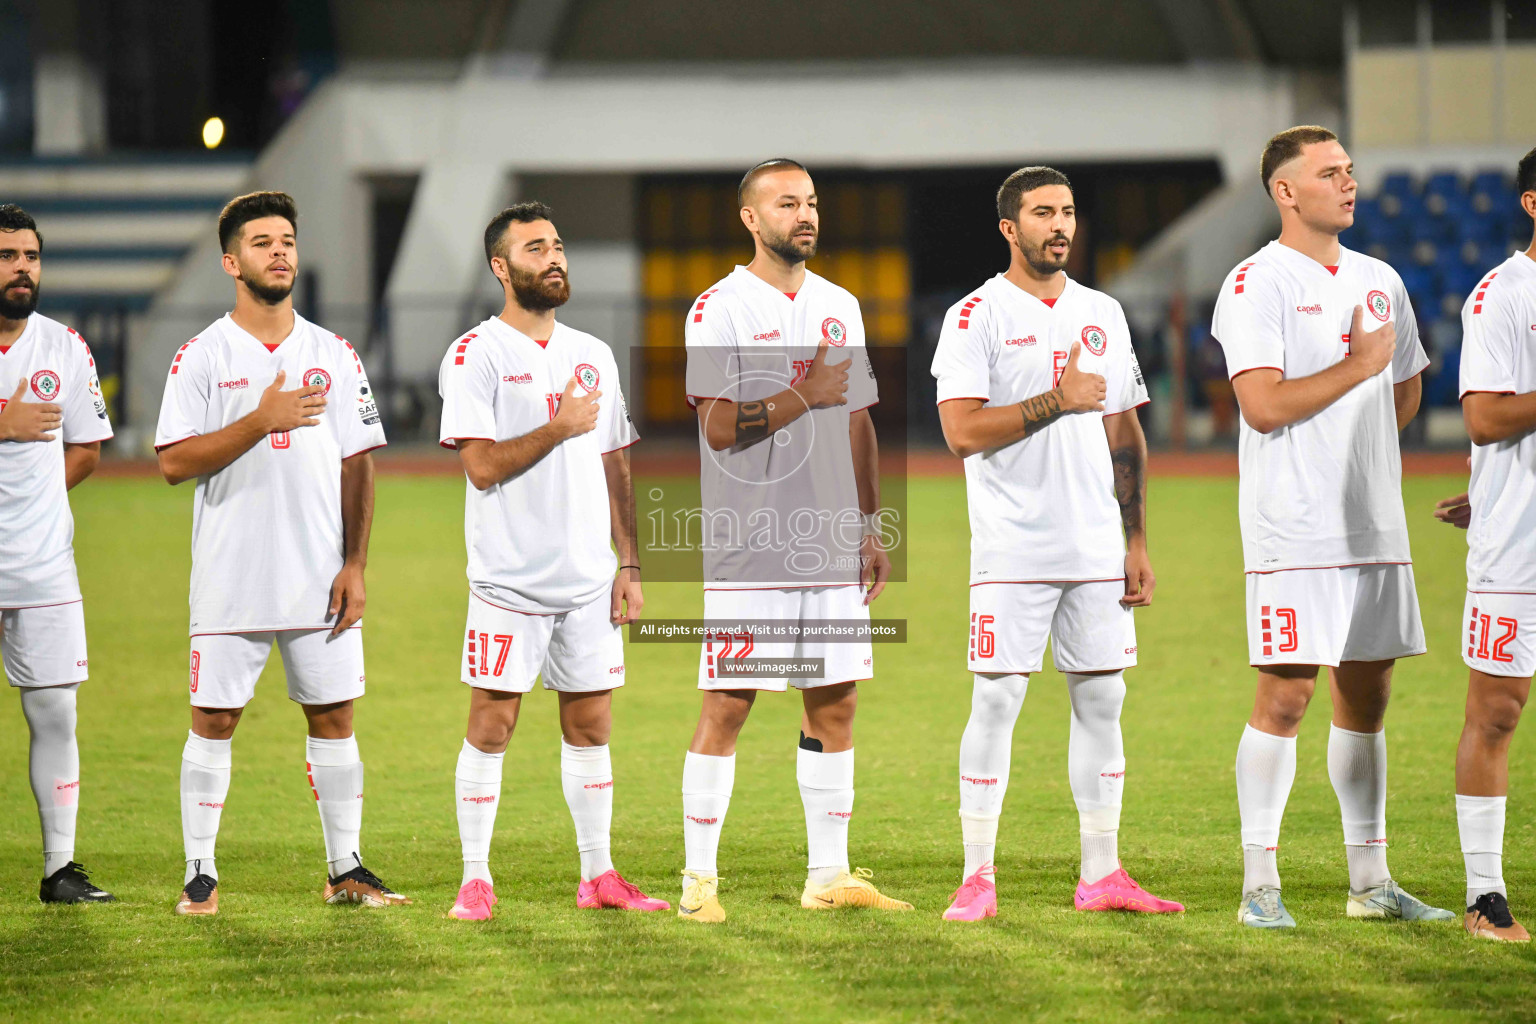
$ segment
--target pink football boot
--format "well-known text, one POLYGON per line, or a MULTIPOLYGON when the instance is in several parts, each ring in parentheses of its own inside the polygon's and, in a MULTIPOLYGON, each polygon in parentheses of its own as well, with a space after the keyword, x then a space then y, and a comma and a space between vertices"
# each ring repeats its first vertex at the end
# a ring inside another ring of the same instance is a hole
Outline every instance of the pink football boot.
POLYGON ((472 879, 461 887, 454 905, 447 914, 451 918, 474 921, 489 920, 493 917, 492 908, 498 901, 491 884, 481 879, 472 879))
POLYGON ((997 898, 995 884, 995 868, 989 863, 967 877, 956 891, 951 906, 942 914, 945 920, 971 922, 997 916, 997 898))
POLYGON ((612 908, 648 912, 669 910, 669 902, 649 897, 619 875, 616 870, 611 869, 594 879, 581 882, 578 889, 578 907, 585 909, 612 908))
POLYGON ((1121 868, 1091 885, 1080 879, 1075 893, 1074 902, 1077 911, 1088 911, 1124 910, 1148 913, 1176 913, 1184 911, 1184 906, 1177 902, 1160 899, 1145 891, 1121 868))

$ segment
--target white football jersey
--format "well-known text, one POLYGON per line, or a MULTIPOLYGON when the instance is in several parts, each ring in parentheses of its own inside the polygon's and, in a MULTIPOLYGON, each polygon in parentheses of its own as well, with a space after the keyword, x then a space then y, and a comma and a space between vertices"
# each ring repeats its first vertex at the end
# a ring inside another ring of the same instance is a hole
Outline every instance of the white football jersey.
POLYGON ((1398 274, 1387 263, 1342 247, 1336 272, 1275 240, 1236 267, 1224 281, 1214 310, 1212 333, 1223 348, 1230 378, 1257 368, 1275 368, 1291 379, 1314 375, 1346 359, 1354 306, 1363 306, 1363 330, 1374 330, 1390 320, 1395 326, 1396 350, 1390 365, 1314 415, 1264 435, 1241 421, 1239 445, 1239 511, 1246 572, 1412 562, 1400 488, 1401 465, 1393 386, 1411 379, 1428 365, 1408 298, 1398 274))
POLYGON ((703 577, 707 589, 826 586, 858 583, 862 530, 850 439, 850 415, 878 403, 878 391, 868 355, 859 302, 850 292, 809 271, 792 299, 744 267, 740 266, 700 296, 688 311, 685 328, 687 401, 694 407, 700 399, 727 399, 735 403, 764 399, 802 381, 823 337, 828 341, 827 365, 848 365, 847 404, 805 412, 768 440, 718 451, 711 450, 700 427, 701 499, 712 540, 703 553, 703 577))
POLYGON ((550 614, 572 611, 601 597, 610 590, 618 564, 611 545, 611 515, 603 454, 630 446, 638 440, 622 395, 616 362, 609 347, 598 338, 558 323, 544 345, 493 316, 451 344, 440 366, 439 388, 443 401, 439 443, 453 449, 461 439, 507 440, 527 434, 550 421, 571 378, 587 393, 600 389, 598 423, 592 431, 565 440, 525 471, 482 491, 466 480, 465 531, 470 589, 490 603, 523 613, 550 614))
MULTIPOLYGON (((1467 589, 1477 593, 1536 593, 1536 432, 1528 431, 1499 442, 1473 447, 1469 493, 1473 516, 1468 529, 1467 589)), ((1483 278, 1462 309, 1463 336, 1460 369, 1460 393, 1485 392, 1524 394, 1536 391, 1536 261, 1518 251, 1483 278)))
POLYGON ((1051 306, 997 275, 952 307, 945 316, 931 370, 937 381, 937 402, 981 398, 986 408, 1012 405, 1055 388, 1074 343, 1081 345, 1077 367, 1106 378, 1105 410, 1060 415, 1042 429, 1018 441, 964 459, 971 528, 971 583, 1123 580, 1126 546, 1103 418, 1133 409, 1149 401, 1121 306, 1109 296, 1068 279, 1061 295, 1051 306))
POLYGON ((80 595, 72 544, 74 525, 65 485, 64 443, 82 444, 103 441, 113 436, 90 349, 78 333, 55 320, 33 313, 17 341, 0 358, 0 409, 23 380, 29 385, 21 401, 61 405, 62 429, 53 431, 52 442, 0 442, 0 575, 0 609, 35 607, 79 601, 80 595))
POLYGON ((328 404, 317 425, 270 434, 223 469, 198 478, 194 498, 190 602, 192 634, 326 628, 331 584, 344 562, 340 461, 385 445, 376 402, 359 357, 348 342, 295 314, 294 331, 273 351, 225 315, 179 349, 169 369, 155 440, 157 450, 222 429, 254 411, 279 370, 286 372, 283 390, 322 384, 328 404))

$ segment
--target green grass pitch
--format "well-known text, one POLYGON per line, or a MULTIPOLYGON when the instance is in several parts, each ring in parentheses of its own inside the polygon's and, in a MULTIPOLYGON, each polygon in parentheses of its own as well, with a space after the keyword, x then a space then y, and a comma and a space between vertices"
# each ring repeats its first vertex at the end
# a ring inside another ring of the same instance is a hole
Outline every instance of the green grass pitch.
MULTIPOLYGON (((1295 933, 1255 934, 1235 925, 1240 869, 1232 759, 1251 700, 1234 479, 1154 479, 1150 539, 1160 582, 1155 607, 1139 615, 1140 667, 1132 672, 1124 722, 1129 770, 1120 845, 1127 868, 1152 891, 1186 902, 1187 914, 1167 917, 1075 913, 1076 818, 1065 774, 1068 711, 1061 678, 1049 668, 1035 678, 1015 738, 1012 780, 999 838, 1000 918, 969 927, 939 920, 960 874, 955 755, 968 710, 965 503, 961 479, 916 479, 909 485, 911 582, 892 588, 875 610, 911 620, 909 643, 876 649, 877 680, 861 687, 853 864, 875 868, 877 884, 917 905, 911 915, 813 914, 798 908, 805 835, 794 775, 797 699, 766 694, 745 731, 721 856, 726 925, 691 927, 672 916, 577 912, 574 838, 560 792, 555 700, 536 691, 510 748, 492 865, 501 899, 494 922, 479 927, 445 919, 460 877, 451 780, 468 698, 456 675, 463 614, 462 482, 448 476, 380 479, 366 632, 371 693, 358 707, 357 730, 368 773, 364 860, 416 904, 393 912, 323 905, 321 831, 303 771, 303 717, 286 699, 275 657, 235 739, 235 771, 220 839, 221 915, 202 921, 172 915, 182 873, 177 782, 186 710, 186 594, 191 488, 126 478, 90 480, 73 497, 93 667, 80 699, 83 783, 78 856, 123 902, 90 908, 40 906, 36 818, 26 780, 26 727, 14 696, 0 705, 0 1016, 13 1020, 217 1019, 835 1021, 1205 1019, 1370 1020, 1531 1019, 1536 950, 1470 941, 1458 926, 1381 926, 1345 920, 1346 877, 1336 802, 1325 775, 1326 689, 1304 725, 1281 862, 1295 933)), ((1430 654, 1401 664, 1389 724, 1391 865, 1405 887, 1436 904, 1460 909, 1464 885, 1451 794, 1466 672, 1457 656, 1464 536, 1430 520, 1431 502, 1464 486, 1457 478, 1415 478, 1405 484, 1430 654)), ((694 646, 634 645, 615 710, 615 862, 645 890, 676 902, 682 861, 679 774, 697 711, 694 646)), ((1516 910, 1536 919, 1535 776, 1516 741, 1505 861, 1516 910)), ((698 586, 650 584, 646 611, 659 617, 699 615, 698 586)))

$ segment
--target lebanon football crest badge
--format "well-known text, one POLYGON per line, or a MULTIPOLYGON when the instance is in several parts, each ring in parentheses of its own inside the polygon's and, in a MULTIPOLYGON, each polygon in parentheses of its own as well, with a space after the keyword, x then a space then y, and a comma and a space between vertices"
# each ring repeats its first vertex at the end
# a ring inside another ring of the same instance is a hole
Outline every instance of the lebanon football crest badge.
POLYGON ((846 343, 846 329, 843 323, 835 318, 828 318, 823 321, 822 326, 823 339, 832 347, 843 347, 846 343))
POLYGON ((1367 296, 1367 306, 1370 311, 1379 321, 1386 322, 1391 316, 1391 305, 1388 296, 1380 290, 1371 290, 1367 296))
POLYGON ((45 369, 35 372, 30 379, 30 386, 33 393, 44 402, 53 402, 58 398, 61 390, 61 380, 58 374, 51 370, 45 369))
POLYGON ((321 368, 312 368, 304 372, 301 384, 302 387, 320 387, 324 389, 321 393, 322 397, 328 395, 332 382, 329 373, 321 368))
POLYGON ((1101 356, 1105 353, 1107 346, 1107 335, 1103 329, 1097 326, 1089 325, 1083 329, 1081 337, 1084 346, 1095 356, 1101 356))
POLYGON ((600 380, 599 371, 590 364, 583 363, 576 366, 573 375, 579 386, 583 388, 585 392, 590 393, 597 390, 600 380))

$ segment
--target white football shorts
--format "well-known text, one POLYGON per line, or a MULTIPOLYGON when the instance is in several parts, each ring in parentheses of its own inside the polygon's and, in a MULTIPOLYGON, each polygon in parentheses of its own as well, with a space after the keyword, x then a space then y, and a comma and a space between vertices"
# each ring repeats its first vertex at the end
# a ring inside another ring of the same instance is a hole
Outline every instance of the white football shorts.
POLYGON ((1250 661, 1254 666, 1275 665, 1337 666, 1344 661, 1382 661, 1423 654, 1427 649, 1416 593, 1413 569, 1410 564, 1370 564, 1357 566, 1284 570, 1246 575, 1247 620, 1250 661))
POLYGON ((82 682, 88 678, 88 659, 82 601, 28 608, 6 609, 0 612, 0 654, 10 685, 14 687, 47 687, 82 682))
POLYGON ((357 625, 332 638, 329 629, 206 634, 192 637, 189 672, 190 704, 203 708, 242 708, 252 699, 259 678, 275 643, 283 661, 289 698, 302 705, 315 706, 333 704, 362 697, 366 687, 361 626, 357 625))
POLYGON ((1466 627, 1462 652, 1464 662, 1471 668, 1489 675, 1525 678, 1536 674, 1536 594, 1512 593, 1467 593, 1463 617, 1466 627))
MULTIPOLYGON (((740 634, 719 636, 700 645, 699 688, 705 690, 759 690, 785 692, 789 686, 804 689, 873 679, 872 645, 867 639, 844 642, 799 639, 789 642, 760 642, 754 637, 740 634), (765 659, 821 660, 822 670, 819 676, 722 675, 720 661, 734 658, 765 659)), ((704 618, 708 620, 771 620, 799 623, 821 620, 846 620, 869 621, 869 607, 864 604, 864 589, 858 584, 836 586, 783 589, 706 590, 704 594, 704 618)))
POLYGON ((524 613, 496 605, 471 592, 461 663, 461 681, 488 690, 529 693, 541 674, 544 688, 564 692, 600 692, 623 686, 625 667, 621 628, 610 620, 611 599, 608 593, 573 611, 553 614, 524 613))
POLYGON ((1114 671, 1135 666, 1138 659, 1133 610, 1119 603, 1126 589, 1123 581, 985 583, 970 587, 969 671, 984 674, 1030 674, 1041 670, 1048 639, 1052 645, 1053 661, 1058 671, 1077 673, 1114 671))

